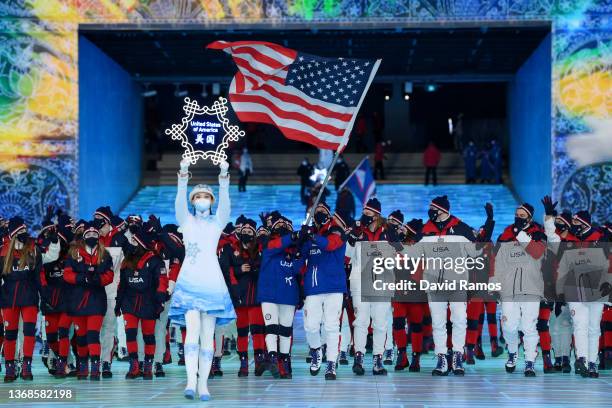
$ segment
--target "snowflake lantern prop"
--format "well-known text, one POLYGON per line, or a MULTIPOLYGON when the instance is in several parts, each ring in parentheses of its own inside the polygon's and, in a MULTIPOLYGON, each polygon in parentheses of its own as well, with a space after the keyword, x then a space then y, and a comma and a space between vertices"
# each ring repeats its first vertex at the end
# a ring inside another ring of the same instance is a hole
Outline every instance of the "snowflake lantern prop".
POLYGON ((179 140, 185 150, 182 157, 188 160, 193 165, 200 159, 211 160, 214 165, 218 165, 223 161, 227 161, 227 155, 225 151, 231 142, 237 141, 246 134, 236 125, 229 125, 229 119, 225 117, 229 109, 226 98, 220 97, 215 101, 211 107, 205 106, 201 107, 196 100, 186 97, 184 100, 185 104, 183 108, 185 115, 181 120, 181 124, 172 124, 170 128, 165 130, 165 134, 171 136, 172 140, 179 140))

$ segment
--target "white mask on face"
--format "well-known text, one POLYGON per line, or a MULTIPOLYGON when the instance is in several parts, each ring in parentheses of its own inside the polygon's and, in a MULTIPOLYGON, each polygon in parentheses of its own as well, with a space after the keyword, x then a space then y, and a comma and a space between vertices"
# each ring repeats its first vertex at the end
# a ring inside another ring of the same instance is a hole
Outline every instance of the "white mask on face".
POLYGON ((211 200, 207 198, 200 198, 202 199, 198 199, 194 200, 193 204, 197 212, 204 212, 210 209, 211 205, 211 200))

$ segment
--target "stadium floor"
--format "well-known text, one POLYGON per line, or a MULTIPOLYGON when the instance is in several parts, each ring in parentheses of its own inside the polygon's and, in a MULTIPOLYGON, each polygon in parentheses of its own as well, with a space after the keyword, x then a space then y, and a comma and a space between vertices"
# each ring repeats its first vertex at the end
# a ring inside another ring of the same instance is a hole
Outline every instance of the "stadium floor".
POLYGON ((505 355, 495 358, 490 357, 490 350, 486 347, 487 359, 467 367, 465 377, 432 377, 430 373, 435 364, 433 353, 421 357, 421 373, 393 372, 393 366, 387 366, 389 373, 387 377, 371 376, 371 355, 366 356, 366 376, 356 377, 351 370, 351 365, 339 367, 337 381, 325 381, 322 369, 317 377, 310 376, 305 358, 307 352, 300 312, 295 323, 294 371, 292 380, 274 380, 268 372, 261 377, 254 377, 251 360, 251 375, 247 378, 238 378, 239 359, 235 352, 223 358, 222 365, 224 376, 209 381, 209 388, 213 398, 210 402, 186 401, 182 395, 185 384, 185 368, 177 365, 176 351, 173 345, 173 363, 165 366, 166 377, 148 381, 123 379, 129 365, 125 362, 113 363, 114 378, 98 382, 79 381, 75 379, 55 380, 46 373, 37 354, 34 364, 34 382, 28 383, 19 380, 11 384, 0 383, 0 406, 39 407, 43 406, 124 407, 157 406, 161 407, 198 406, 248 408, 289 407, 472 407, 570 407, 574 406, 609 407, 612 393, 612 371, 603 371, 599 379, 585 379, 573 374, 542 374, 541 357, 537 363, 537 377, 525 378, 522 373, 522 361, 514 374, 507 374, 504 369, 505 355), (52 388, 69 388, 76 392, 76 400, 62 403, 32 402, 8 400, 9 389, 47 389, 52 388))
MULTIPOLYGON (((502 185, 447 185, 429 186, 401 184, 397 185, 377 185, 377 196, 382 204, 383 215, 387 215, 395 209, 400 209, 404 214, 407 221, 413 218, 427 218, 428 205, 432 198, 439 195, 447 195, 451 205, 451 212, 477 230, 485 221, 484 203, 490 202, 494 205, 496 224, 494 237, 501 233, 504 226, 513 222, 516 202, 509 189, 502 185)), ((233 183, 230 188, 232 220, 242 213, 259 222, 258 214, 263 211, 278 210, 296 223, 301 223, 305 217, 305 207, 300 202, 298 185, 249 185, 246 192, 239 193, 237 185, 233 183)), ((147 186, 141 188, 121 212, 122 217, 132 214, 141 214, 145 219, 150 214, 154 214, 161 218, 162 224, 176 222, 174 214, 175 186, 147 186)), ((335 204, 336 195, 332 186, 327 201, 333 209, 335 204)), ((360 204, 357 204, 357 211, 360 212, 360 204)))

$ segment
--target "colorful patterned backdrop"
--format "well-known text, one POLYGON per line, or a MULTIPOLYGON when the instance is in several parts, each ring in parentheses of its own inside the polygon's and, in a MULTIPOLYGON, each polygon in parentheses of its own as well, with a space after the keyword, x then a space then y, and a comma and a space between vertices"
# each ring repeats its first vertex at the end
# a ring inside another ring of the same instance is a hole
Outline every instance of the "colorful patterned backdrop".
POLYGON ((531 20, 552 21, 553 33, 553 193, 566 207, 591 209, 599 221, 612 218, 612 167, 611 160, 612 98, 609 91, 612 85, 611 48, 612 0, 244 0, 0 0, 0 214, 8 217, 18 213, 24 214, 31 223, 39 223, 47 205, 54 205, 75 213, 78 207, 77 181, 78 111, 78 69, 77 30, 79 24, 96 23, 108 24, 110 30, 113 24, 209 23, 233 25, 243 23, 303 23, 360 21, 381 22, 392 18, 399 23, 444 22, 522 21, 531 20))

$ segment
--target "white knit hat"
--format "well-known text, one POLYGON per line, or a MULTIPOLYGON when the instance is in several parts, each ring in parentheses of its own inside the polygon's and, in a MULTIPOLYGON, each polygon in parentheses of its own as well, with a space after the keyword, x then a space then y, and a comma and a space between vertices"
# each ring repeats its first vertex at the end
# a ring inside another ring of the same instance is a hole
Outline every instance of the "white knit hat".
POLYGON ((197 184, 191 191, 189 195, 189 199, 190 203, 192 201, 194 196, 198 193, 207 193, 211 195, 213 203, 215 201, 215 197, 214 193, 212 189, 209 185, 201 184, 197 184))

